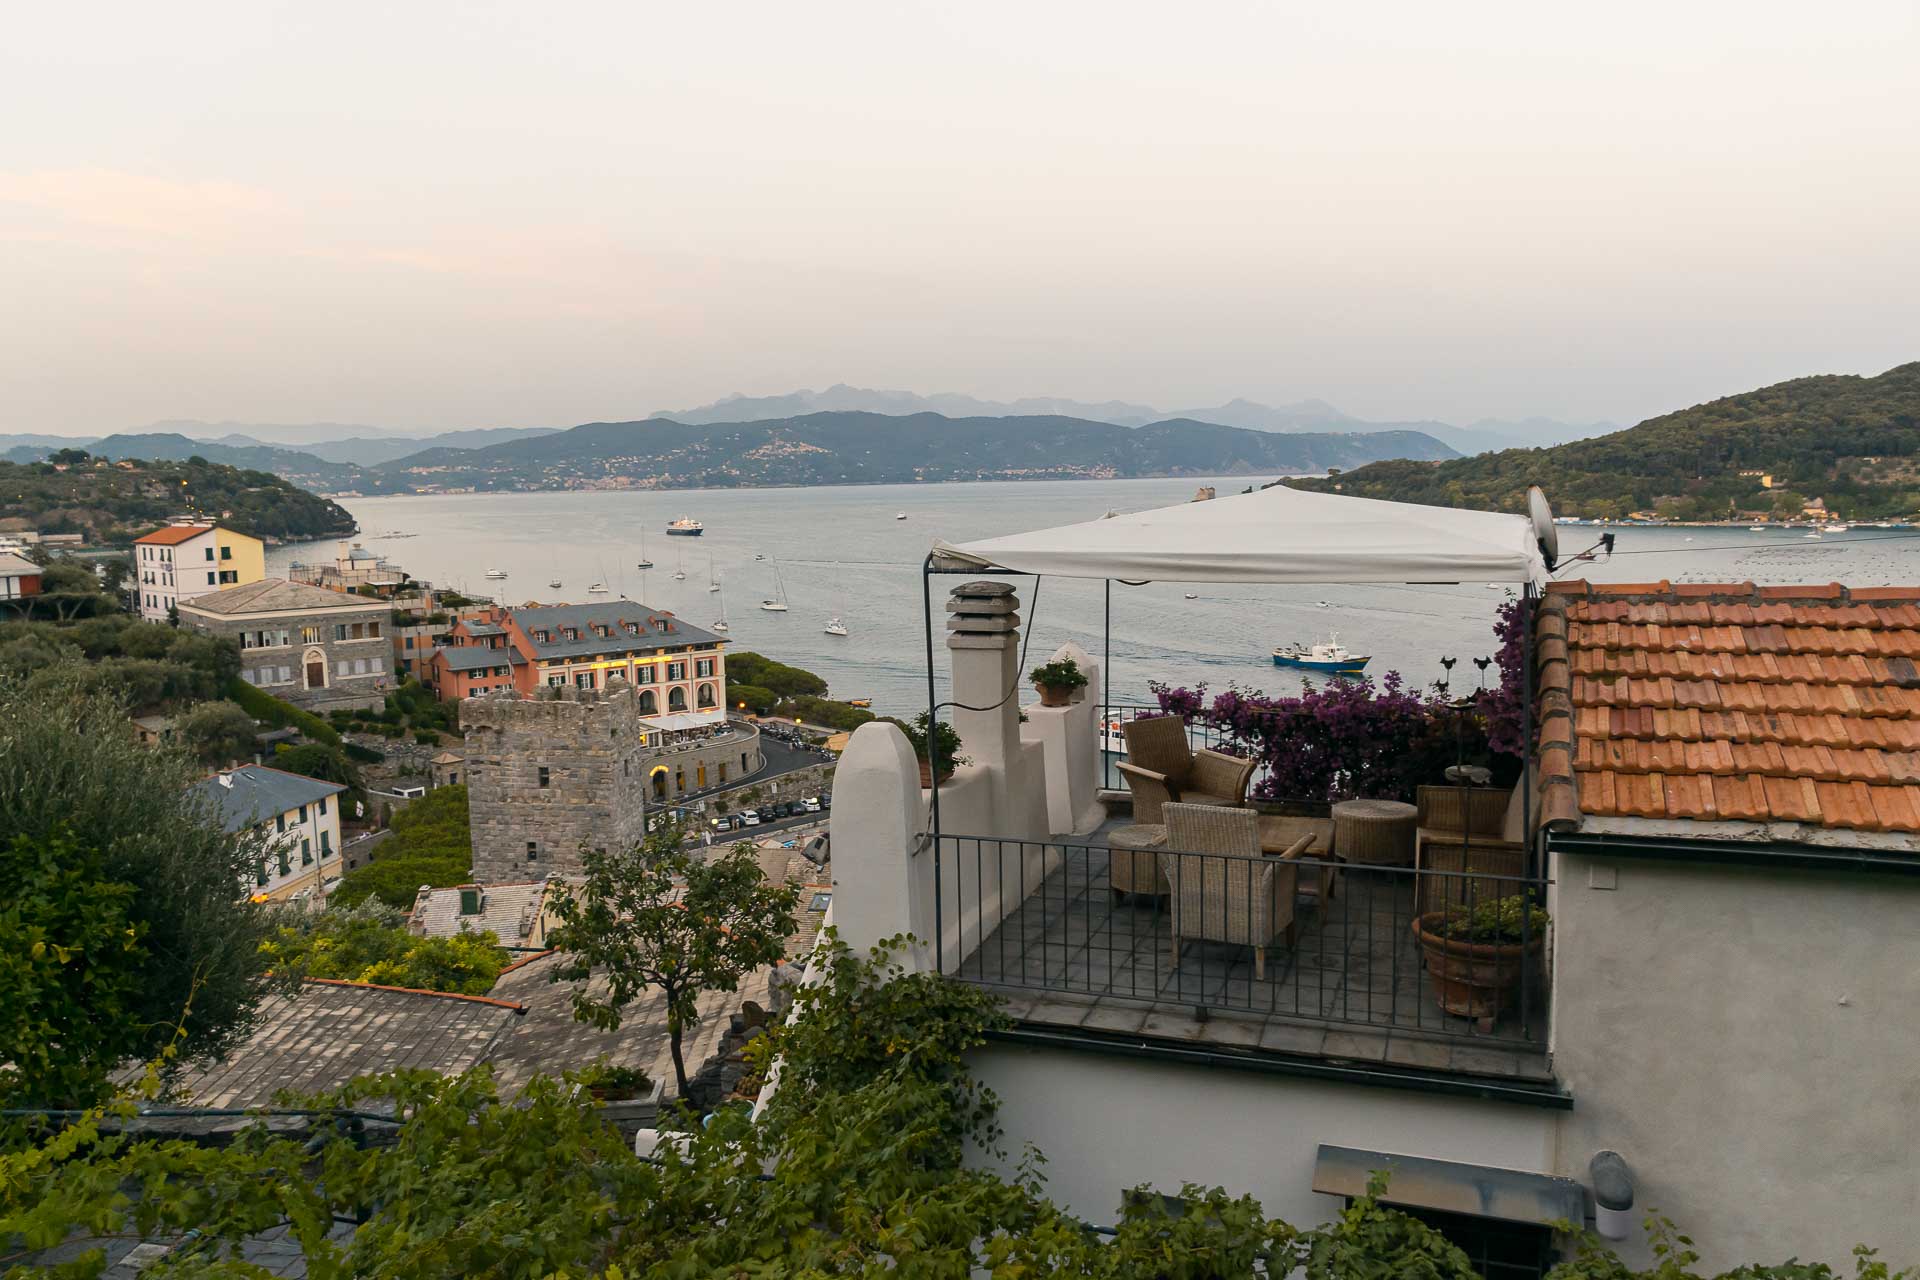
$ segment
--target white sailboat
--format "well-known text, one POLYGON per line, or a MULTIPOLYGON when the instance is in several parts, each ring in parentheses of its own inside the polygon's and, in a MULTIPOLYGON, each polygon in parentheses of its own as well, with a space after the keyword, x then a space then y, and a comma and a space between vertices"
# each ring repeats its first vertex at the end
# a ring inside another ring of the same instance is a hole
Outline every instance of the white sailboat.
POLYGON ((707 589, 711 594, 721 591, 721 586, 714 568, 712 553, 709 554, 709 585, 707 589))
POLYGON ((761 610, 772 612, 788 612, 788 605, 779 569, 776 555, 772 561, 772 565, 776 580, 776 596, 763 599, 760 605, 761 610))
POLYGON ((901 511, 896 513, 895 519, 898 521, 906 520, 908 517, 907 512, 901 511))
POLYGON ((502 580, 508 577, 507 572, 501 569, 495 568, 489 568, 485 573, 485 577, 490 580, 502 580))
MULTIPOLYGON (((717 597, 720 608, 720 617, 710 625, 710 630, 720 634, 726 634, 731 630, 726 619, 726 613, 723 592, 717 597)), ((718 582, 715 591, 719 590, 718 582)))
POLYGON ((824 629, 826 635, 841 637, 846 637, 850 634, 848 629, 839 616, 834 616, 828 620, 824 629))
POLYGON ((589 594, 604 594, 608 593, 609 589, 603 582, 595 582, 589 586, 587 590, 589 594))
POLYGON ((645 546, 644 527, 640 533, 640 556, 635 566, 643 571, 654 567, 654 562, 648 557, 645 546))
POLYGON ((682 553, 678 559, 676 572, 672 575, 674 580, 679 581, 685 580, 687 575, 684 569, 684 556, 682 553))

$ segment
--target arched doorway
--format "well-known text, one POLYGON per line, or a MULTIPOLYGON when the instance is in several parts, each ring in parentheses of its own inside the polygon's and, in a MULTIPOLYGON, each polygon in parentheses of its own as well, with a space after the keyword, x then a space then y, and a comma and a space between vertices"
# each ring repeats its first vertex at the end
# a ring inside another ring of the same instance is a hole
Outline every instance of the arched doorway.
POLYGON ((658 710, 658 701, 656 693, 650 689, 641 691, 639 703, 640 713, 644 715, 656 714, 658 710))
POLYGON ((668 798, 669 772, 665 765, 654 767, 650 776, 654 798, 662 800, 668 798))
POLYGON ((716 706, 714 686, 710 684, 700 684, 698 691, 697 705, 701 709, 709 709, 716 706))
POLYGON ((322 649, 314 647, 306 650, 303 656, 304 680, 304 688, 311 690, 326 689, 328 679, 326 655, 322 649))
POLYGON ((683 712, 687 710, 687 700, 685 688, 676 687, 670 691, 668 701, 668 712, 683 712))

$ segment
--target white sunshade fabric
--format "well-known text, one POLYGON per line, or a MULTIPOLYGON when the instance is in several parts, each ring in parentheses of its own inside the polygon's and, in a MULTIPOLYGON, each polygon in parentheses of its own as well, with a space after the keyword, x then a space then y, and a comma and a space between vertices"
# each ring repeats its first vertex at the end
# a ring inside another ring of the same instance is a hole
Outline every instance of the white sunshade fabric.
POLYGON ((716 708, 694 712, 676 712, 652 715, 643 718, 643 723, 662 731, 678 731, 711 726, 724 723, 726 716, 725 710, 716 708))
POLYGON ((1426 506, 1298 490, 1284 486, 955 545, 936 543, 933 553, 942 566, 1068 577, 1226 583, 1320 583, 1496 581, 1506 583, 1544 583, 1548 572, 1530 520, 1526 516, 1426 506))

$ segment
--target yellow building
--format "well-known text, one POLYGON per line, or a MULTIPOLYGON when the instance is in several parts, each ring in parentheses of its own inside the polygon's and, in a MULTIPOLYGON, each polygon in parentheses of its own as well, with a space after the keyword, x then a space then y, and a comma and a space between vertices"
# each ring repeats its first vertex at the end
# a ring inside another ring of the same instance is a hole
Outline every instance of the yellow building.
POLYGON ((250 584, 264 579, 264 545, 259 539, 221 527, 211 520, 182 518, 134 540, 134 575, 141 617, 150 621, 166 621, 172 608, 185 601, 232 586, 250 584))

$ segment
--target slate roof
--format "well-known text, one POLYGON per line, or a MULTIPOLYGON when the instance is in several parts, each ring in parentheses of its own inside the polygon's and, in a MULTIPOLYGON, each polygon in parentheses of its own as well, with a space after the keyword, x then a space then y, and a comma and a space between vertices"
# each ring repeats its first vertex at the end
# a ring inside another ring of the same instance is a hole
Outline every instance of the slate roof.
POLYGON ((417 895, 408 923, 413 931, 427 937, 453 937, 464 929, 474 932, 493 931, 502 946, 512 948, 536 945, 543 934, 541 916, 546 890, 545 880, 466 887, 480 889, 482 909, 477 916, 463 916, 460 911, 462 887, 430 888, 417 895))
POLYGON ((259 765, 246 765, 230 772, 231 786, 222 785, 219 773, 193 784, 192 790, 208 798, 217 808, 226 831, 234 832, 266 819, 346 790, 345 786, 259 765))
POLYGON ((454 646, 438 646, 434 653, 444 656, 449 670, 464 671, 504 666, 525 665, 525 660, 516 651, 509 649, 493 649, 482 646, 454 646))
POLYGON ((527 636, 539 658, 561 658, 694 647, 710 647, 724 642, 722 637, 639 602, 622 600, 595 604, 524 607, 513 611, 514 619, 527 636), (648 625, 648 618, 669 618, 675 630, 663 634, 648 625), (562 628, 576 627, 581 637, 577 642, 559 639, 562 628), (608 625, 613 633, 605 639, 590 631, 595 623, 608 625), (536 630, 550 631, 555 638, 546 644, 532 640, 536 630), (639 625, 643 633, 635 637, 623 628, 629 622, 639 625))
POLYGON ((411 1067, 457 1074, 484 1060, 521 1013, 515 1004, 499 1000, 309 979, 294 996, 274 995, 261 1002, 259 1028, 222 1062, 193 1067, 181 1075, 174 1090, 205 1108, 244 1108, 270 1105, 279 1090, 310 1093, 334 1089, 356 1077, 411 1067))
POLYGON ((1757 588, 1752 584, 1591 584, 1577 581, 1551 584, 1542 600, 1536 634, 1541 697, 1540 764, 1543 821, 1565 829, 1595 818, 1681 820, 1698 823, 1798 824, 1800 828, 1895 834, 1912 849, 1920 815, 1920 587, 1846 588, 1839 585, 1757 588))
POLYGON ((370 609, 391 610, 391 604, 278 578, 266 578, 257 582, 233 586, 198 596, 180 603, 180 609, 223 616, 286 611, 315 611, 339 609, 366 610, 370 609))

